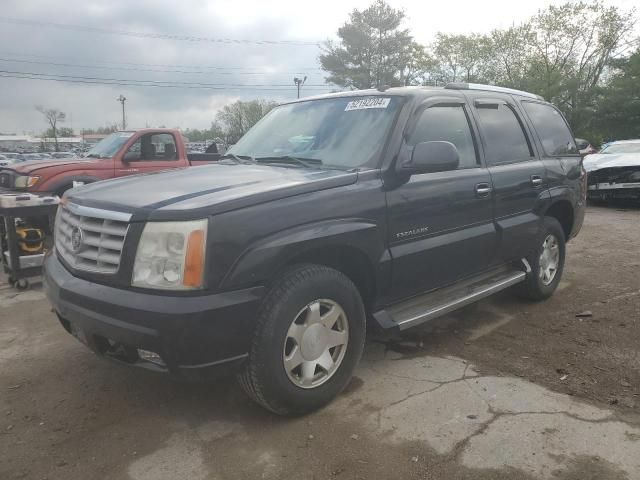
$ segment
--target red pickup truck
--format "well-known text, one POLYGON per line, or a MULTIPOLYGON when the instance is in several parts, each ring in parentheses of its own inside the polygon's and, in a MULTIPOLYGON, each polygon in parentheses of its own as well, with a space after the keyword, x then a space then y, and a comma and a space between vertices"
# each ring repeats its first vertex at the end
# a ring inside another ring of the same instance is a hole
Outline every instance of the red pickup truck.
POLYGON ((182 136, 179 130, 173 129, 160 128, 116 132, 105 138, 88 151, 84 158, 77 159, 41 160, 30 161, 0 169, 0 191, 26 191, 32 193, 61 195, 77 182, 87 183, 141 173, 163 170, 181 168, 218 160, 221 156, 215 153, 195 154, 187 154, 182 136))

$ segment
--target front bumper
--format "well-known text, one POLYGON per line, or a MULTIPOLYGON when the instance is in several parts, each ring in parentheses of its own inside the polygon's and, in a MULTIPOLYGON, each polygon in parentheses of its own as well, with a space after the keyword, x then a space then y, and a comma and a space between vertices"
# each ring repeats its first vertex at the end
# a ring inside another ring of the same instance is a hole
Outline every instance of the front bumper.
POLYGON ((603 200, 614 199, 640 200, 640 182, 618 183, 601 182, 589 185, 588 190, 588 197, 592 199, 599 199, 603 200))
POLYGON ((124 363, 189 379, 201 379, 212 378, 242 364, 247 355, 254 329, 257 308, 264 293, 264 287, 257 287, 236 291, 198 296, 172 296, 165 292, 150 294, 116 288, 90 282, 73 276, 60 262, 54 253, 47 256, 44 265, 44 285, 46 294, 64 328, 99 355, 124 363), (140 355, 140 350, 156 353, 159 357, 140 355))

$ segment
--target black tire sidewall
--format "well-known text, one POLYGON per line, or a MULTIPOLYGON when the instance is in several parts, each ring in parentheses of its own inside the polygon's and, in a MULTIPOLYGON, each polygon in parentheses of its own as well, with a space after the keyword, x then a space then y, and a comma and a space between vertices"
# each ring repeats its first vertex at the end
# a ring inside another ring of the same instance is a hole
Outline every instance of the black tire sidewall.
POLYGON ((564 268, 566 250, 565 235, 561 225, 554 217, 544 217, 542 231, 535 251, 529 259, 530 265, 532 270, 527 279, 528 295, 532 298, 538 300, 549 298, 555 291, 561 280, 564 268), (540 269, 540 256, 543 250, 543 244, 546 238, 550 234, 554 235, 558 241, 559 249, 559 263, 557 271, 553 280, 550 284, 545 285, 539 275, 540 269))
POLYGON ((328 267, 312 266, 305 266, 290 272, 283 279, 284 284, 273 289, 271 294, 279 296, 265 301, 271 304, 262 314, 267 315, 259 335, 260 337, 258 347, 253 353, 254 369, 259 379, 262 396, 267 400, 274 411, 280 411, 290 414, 300 414, 316 409, 332 400, 348 383, 363 351, 365 337, 366 323, 363 305, 358 291, 351 281, 341 273, 328 267), (349 339, 344 357, 340 366, 330 379, 318 387, 308 389, 304 389, 296 385, 289 379, 283 364, 283 354, 286 335, 291 324, 301 310, 310 303, 321 298, 336 301, 344 311, 349 325, 349 339), (291 285, 287 283, 297 273, 304 273, 305 281, 291 285))

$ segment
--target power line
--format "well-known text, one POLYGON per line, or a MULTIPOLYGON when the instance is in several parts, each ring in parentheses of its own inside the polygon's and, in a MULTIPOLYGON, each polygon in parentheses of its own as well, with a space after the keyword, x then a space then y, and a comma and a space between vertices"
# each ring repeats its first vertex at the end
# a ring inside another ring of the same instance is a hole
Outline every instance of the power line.
MULTIPOLYGON (((91 64, 108 65, 125 65, 149 67, 185 68, 211 69, 214 70, 248 70, 254 69, 257 67, 241 66, 214 66, 198 64, 199 65, 169 64, 152 64, 136 62, 106 61, 97 61, 93 60, 91 64)), ((28 54, 24 53, 0 52, 0 55, 5 56, 31 57, 49 59, 69 59, 74 60, 78 57, 48 55, 28 54)), ((308 66, 306 67, 291 67, 292 69, 297 71, 322 70, 319 66, 308 66)), ((83 63, 88 63, 85 59, 83 63)))
MULTIPOLYGON (((275 91, 287 91, 289 85, 256 85, 238 84, 222 85, 193 84, 185 83, 181 84, 161 83, 138 83, 134 80, 119 80, 109 81, 109 79, 98 80, 86 79, 82 77, 76 77, 56 75, 25 72, 13 72, 0 70, 0 77, 8 78, 50 81, 84 84, 110 85, 123 86, 144 87, 167 88, 197 89, 208 90, 234 90, 275 91)), ((310 89, 317 91, 329 91, 333 88, 326 86, 322 87, 316 86, 310 89)))
POLYGON ((319 46, 320 42, 289 40, 250 40, 246 39, 218 38, 184 35, 138 32, 105 28, 70 24, 65 24, 7 17, 0 17, 0 22, 4 23, 62 29, 113 35, 118 35, 141 38, 147 38, 184 41, 193 42, 207 42, 229 44, 281 45, 300 46, 319 46))
POLYGON ((45 61, 27 60, 4 58, 0 58, 0 61, 12 63, 22 63, 38 65, 45 65, 66 67, 81 68, 115 70, 134 71, 165 73, 196 74, 210 75, 214 74, 219 75, 272 75, 280 73, 285 74, 296 74, 300 72, 246 72, 242 71, 232 72, 223 71, 219 72, 203 71, 199 71, 156 69, 152 69, 132 67, 125 67, 98 65, 91 65, 72 63, 49 62, 45 61))
MULTIPOLYGON (((213 87, 289 87, 289 84, 234 84, 214 83, 192 82, 170 81, 165 81, 138 79, 126 79, 84 76, 76 75, 66 75, 47 73, 0 70, 0 73, 11 74, 16 74, 53 77, 62 78, 112 82, 127 82, 152 85, 155 84, 164 84, 213 87)), ((325 84, 312 84, 311 87, 322 87, 327 88, 325 84)))

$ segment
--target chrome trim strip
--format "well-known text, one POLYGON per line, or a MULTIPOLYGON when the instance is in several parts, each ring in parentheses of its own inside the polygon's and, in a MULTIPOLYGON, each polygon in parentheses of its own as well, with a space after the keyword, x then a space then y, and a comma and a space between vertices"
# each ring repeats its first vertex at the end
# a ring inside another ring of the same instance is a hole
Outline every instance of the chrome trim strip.
POLYGON ((64 206, 73 213, 80 216, 92 217, 101 219, 125 222, 129 222, 132 216, 132 214, 127 213, 101 209, 79 205, 69 202, 64 206))

